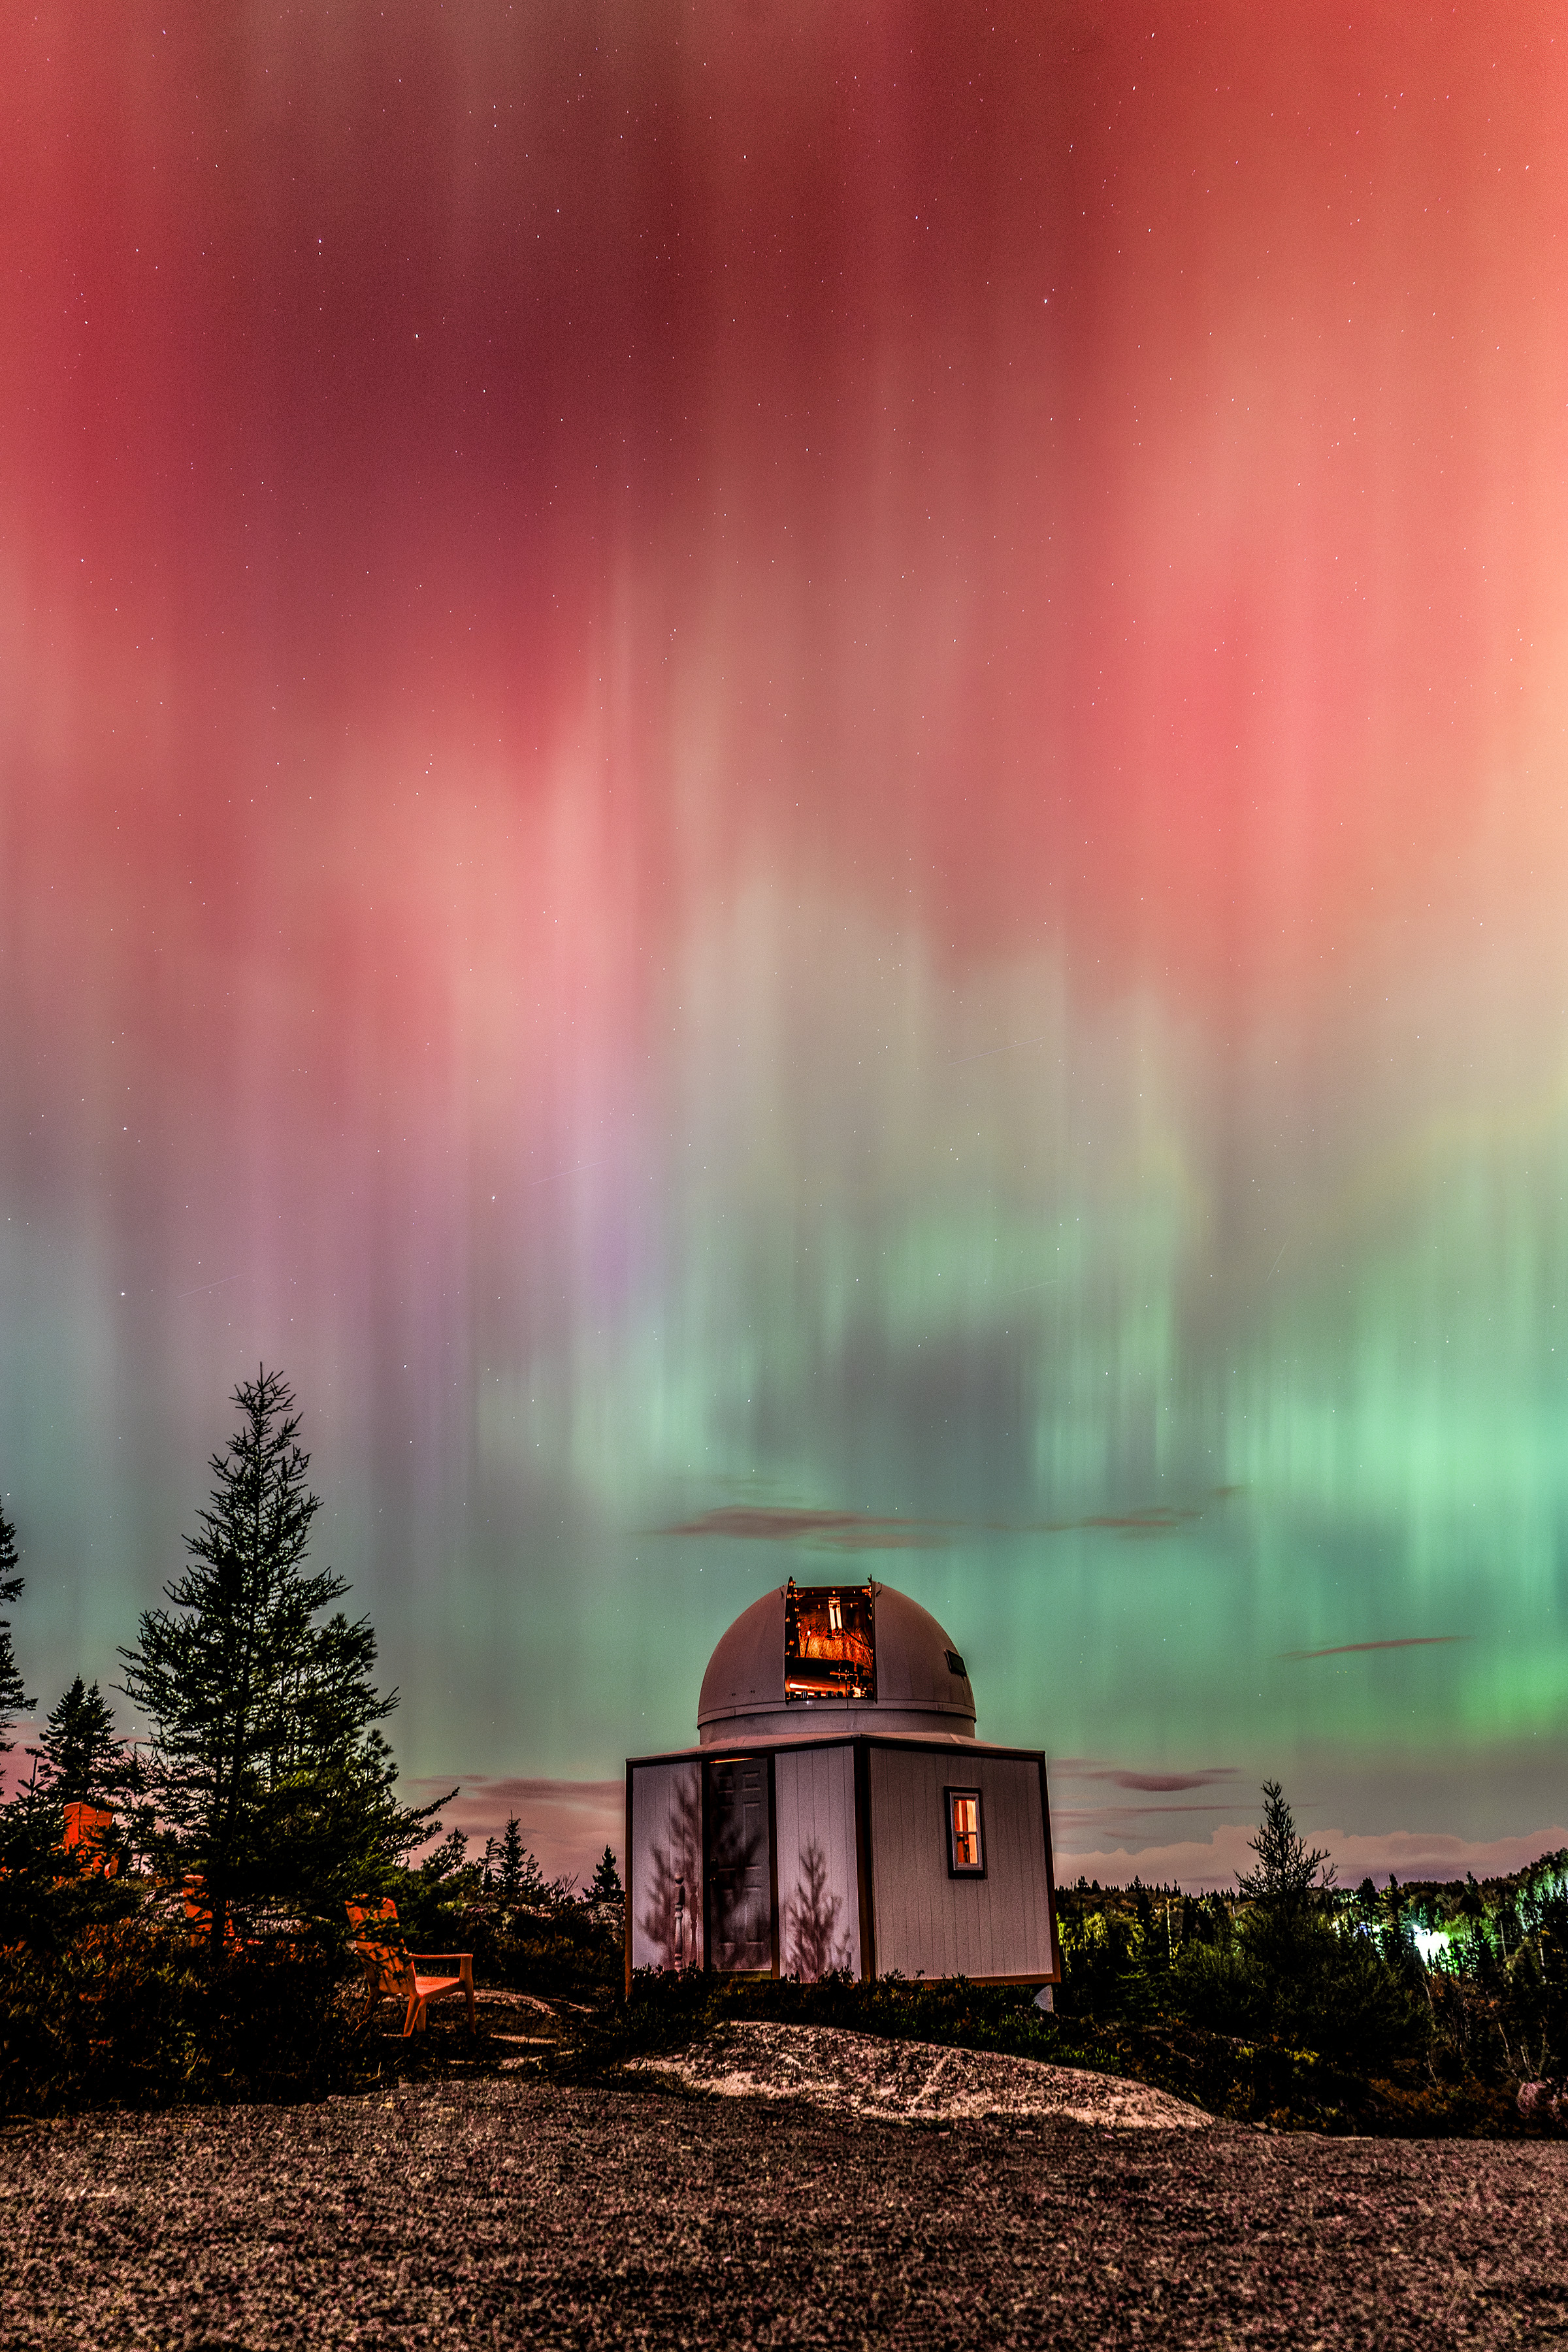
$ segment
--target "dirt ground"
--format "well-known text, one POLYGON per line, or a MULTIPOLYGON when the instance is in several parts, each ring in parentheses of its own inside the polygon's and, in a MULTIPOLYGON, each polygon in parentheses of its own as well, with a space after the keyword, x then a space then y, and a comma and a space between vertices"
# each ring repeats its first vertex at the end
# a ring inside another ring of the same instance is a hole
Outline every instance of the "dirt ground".
MULTIPOLYGON (((1568 2340, 1568 2148, 1560 2144, 1330 2140, 1234 2130, 1128 2084, 1118 2120, 1083 2123, 1083 2076, 911 2045, 833 2052, 775 2027, 710 2054, 711 2090, 568 2088, 539 2077, 536 2015, 505 2017, 510 2072, 418 2082, 314 2106, 89 2116, 1 2133, 0 2345, 161 2347, 598 2346, 1027 2347, 1280 2345, 1420 2347, 1539 2345, 1568 2340)), ((1100 2087, 1099 2114, 1114 2116, 1120 2092, 1100 2087)))

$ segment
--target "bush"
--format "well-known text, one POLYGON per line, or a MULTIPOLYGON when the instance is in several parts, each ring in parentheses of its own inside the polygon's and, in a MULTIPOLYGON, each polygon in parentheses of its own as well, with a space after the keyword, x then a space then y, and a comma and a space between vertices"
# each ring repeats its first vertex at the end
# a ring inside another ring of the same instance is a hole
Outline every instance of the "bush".
POLYGON ((1059 2037, 1050 2019, 1035 2006, 1032 1988, 973 1985, 961 1979, 927 1983, 889 1975, 867 1984, 838 1973, 810 1983, 793 1979, 721 1978, 694 1971, 640 1971, 634 1977, 630 2000, 603 2012, 588 2031, 581 2049, 567 2063, 591 2074, 603 2073, 635 2057, 679 2048, 728 2021, 763 2020, 1037 2057, 1060 2057, 1059 2037))
POLYGON ((401 1872, 394 1888, 400 1928, 412 1951, 471 1951, 477 1978, 488 1984, 579 2000, 597 2000, 619 1992, 624 1981, 621 1908, 611 1904, 578 1900, 570 1883, 545 1884, 530 1854, 513 1874, 512 1892, 465 1858, 466 1839, 455 1831, 416 1867, 401 1872))
POLYGON ((486 1980, 499 1986, 584 2002, 618 1996, 624 1984, 624 1961, 618 1923, 607 1920, 595 1906, 570 1904, 530 1915, 523 1912, 477 1923, 474 1946, 478 1969, 481 1947, 486 1980))
POLYGON ((1142 1920, 1108 1906, 1087 1912, 1079 1906, 1063 1906, 1058 1921, 1064 1969, 1063 1992, 1070 1988, 1073 2013, 1093 2016, 1121 2011, 1142 1983, 1148 1937, 1142 1920))
POLYGON ((1247 1915, 1235 1937, 1223 1944, 1184 1946, 1169 1980, 1167 2001, 1178 2016, 1210 2032, 1250 2038, 1271 2038, 1345 2063, 1363 2065, 1414 2061, 1424 2054, 1430 2031, 1430 2011, 1423 1991, 1381 1955, 1369 1936, 1341 1926, 1326 1910, 1310 1910, 1289 1918, 1261 1911, 1247 1915))
POLYGON ((45 1933, 0 1949, 0 2115, 46 2115, 104 2104, 162 2107, 210 2100, 310 2099, 349 2085, 358 2071, 354 2011, 341 1950, 323 1943, 251 1948, 214 1965, 205 1949, 193 1948, 186 1930, 137 1913, 85 1923, 69 1919, 60 1905, 45 1933))
MULTIPOLYGON (((672 2053, 734 2021, 765 2020, 1005 2053, 1143 2081, 1229 2120, 1271 2126, 1405 2137, 1519 2134, 1522 2127, 1508 2090, 1468 2076, 1449 2084, 1414 2066, 1381 2063, 1363 2069, 1276 2035, 1220 2032, 1142 2002, 1139 2014, 1047 2013, 1036 2007, 1030 1988, 882 1979, 868 1986, 839 1976, 807 1984, 789 1979, 722 1979, 693 1973, 638 1973, 629 2001, 604 2007, 552 2063, 569 2080, 605 2081, 631 2061, 672 2053)), ((1216 1943, 1218 1982, 1228 1969, 1255 1989, 1257 1969, 1242 1949, 1226 1961, 1225 1945, 1216 1943)))

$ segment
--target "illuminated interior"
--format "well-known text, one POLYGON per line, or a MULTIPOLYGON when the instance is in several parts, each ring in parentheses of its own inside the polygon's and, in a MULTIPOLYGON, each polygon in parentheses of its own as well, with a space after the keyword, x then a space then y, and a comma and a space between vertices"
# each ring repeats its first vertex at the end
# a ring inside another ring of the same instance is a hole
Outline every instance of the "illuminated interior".
POLYGON ((786 1588, 784 1620, 784 1690, 786 1701, 826 1697, 875 1701, 876 1692, 873 1588, 797 1588, 792 1579, 786 1588))
POLYGON ((953 1875, 984 1874, 979 1791, 951 1790, 947 1791, 949 1812, 949 1846, 950 1870, 953 1875))

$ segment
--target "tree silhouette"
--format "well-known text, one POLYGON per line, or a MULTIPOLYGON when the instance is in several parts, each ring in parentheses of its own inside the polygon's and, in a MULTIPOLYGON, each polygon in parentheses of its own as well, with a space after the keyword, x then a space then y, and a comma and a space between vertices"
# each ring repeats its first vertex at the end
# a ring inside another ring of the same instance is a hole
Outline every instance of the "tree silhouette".
MULTIPOLYGON (((15 1744, 5 1736, 17 1715, 29 1709, 33 1702, 26 1696, 14 1651, 9 1616, 0 1616, 0 1756, 10 1752, 15 1744)), ((0 1607, 8 1608, 17 1601, 23 1591, 25 1579, 19 1574, 15 1526, 0 1512, 0 1607)))
POLYGON ((834 1970, 848 1969, 851 1958, 847 1939, 837 1937, 837 1923, 843 1907, 841 1896, 827 1891, 827 1863, 820 1844, 814 1839, 802 1849, 799 1859, 801 1879, 787 1906, 788 1925, 787 1972, 805 1980, 816 1980, 834 1970))
POLYGON ((137 1647, 122 1651, 125 1692, 153 1727, 149 1777, 164 1859, 204 1878, 216 1959, 236 1902, 285 1898, 322 1906, 387 1884, 395 1863, 426 1835, 440 1803, 405 1810, 392 1796, 396 1767, 377 1726, 397 1703, 374 1688, 374 1633, 367 1622, 321 1614, 348 1590, 340 1576, 306 1568, 310 1530, 321 1499, 310 1490, 293 1394, 283 1375, 262 1369, 232 1393, 240 1422, 226 1450, 210 1457, 216 1486, 190 1538, 188 1570, 164 1588, 169 1607, 142 1613, 137 1647))
POLYGON ((622 1903, 624 1893, 613 1848, 606 1844, 589 1885, 586 1900, 591 1903, 622 1903))
POLYGON ((1309 1849, 1296 1831, 1290 1808, 1277 1780, 1263 1783, 1264 1811, 1258 1832, 1248 1844, 1258 1859, 1255 1869, 1246 1874, 1237 1873, 1240 1895, 1278 1909, 1293 1909, 1300 1905, 1316 1882, 1327 1888, 1336 1875, 1326 1849, 1309 1849))
POLYGON ((512 1906, 539 1897, 544 1894, 544 1882, 534 1854, 522 1845, 519 1819, 513 1815, 508 1820, 500 1844, 497 1879, 498 1890, 503 1903, 512 1906))
POLYGON ((79 1675, 47 1717, 41 1741, 48 1796, 57 1804, 78 1802, 111 1809, 130 1784, 131 1768, 125 1746, 115 1735, 113 1711, 101 1697, 97 1681, 88 1689, 79 1675))

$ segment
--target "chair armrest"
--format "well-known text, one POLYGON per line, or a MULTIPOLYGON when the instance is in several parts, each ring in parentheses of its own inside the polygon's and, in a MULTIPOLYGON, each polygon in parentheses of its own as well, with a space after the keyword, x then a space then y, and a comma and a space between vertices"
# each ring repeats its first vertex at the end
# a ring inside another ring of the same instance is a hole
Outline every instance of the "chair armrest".
POLYGON ((411 1952, 408 1956, 416 1965, 434 1967, 453 1964, 467 1964, 471 1967, 473 1956, 471 1952, 437 1954, 420 1952, 411 1952))
POLYGON ((366 1940, 352 1940, 349 1948, 370 1976, 387 1986, 401 1979, 406 1967, 411 1965, 410 1958, 398 1948, 366 1940))

